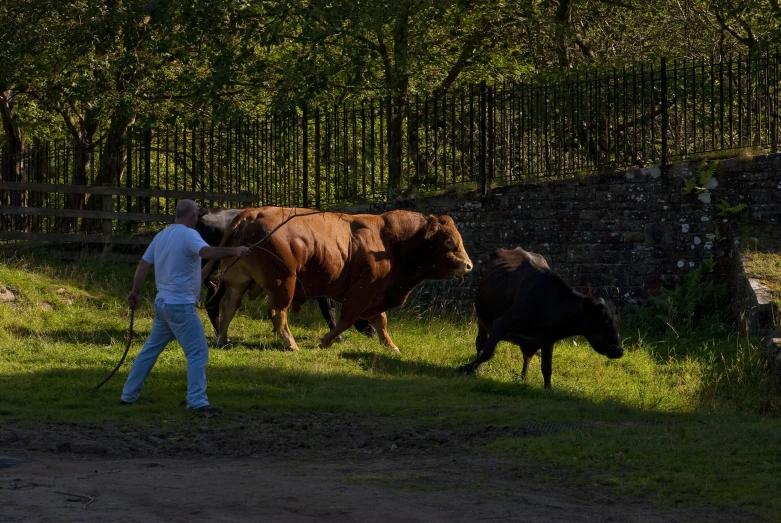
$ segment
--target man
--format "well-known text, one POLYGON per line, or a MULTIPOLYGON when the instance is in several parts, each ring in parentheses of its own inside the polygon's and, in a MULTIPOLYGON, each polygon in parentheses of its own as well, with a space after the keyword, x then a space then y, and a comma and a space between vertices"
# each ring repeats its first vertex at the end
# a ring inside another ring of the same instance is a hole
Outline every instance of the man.
POLYGON ((132 290, 126 301, 132 310, 137 306, 142 286, 150 268, 155 264, 155 280, 158 291, 155 301, 155 318, 150 335, 133 363, 123 390, 121 403, 126 405, 135 403, 140 395, 143 384, 160 354, 170 341, 176 338, 182 347, 187 360, 187 377, 188 387, 185 407, 201 414, 218 415, 222 409, 210 405, 206 393, 207 383, 205 369, 208 359, 208 347, 202 322, 196 311, 196 304, 200 299, 201 277, 201 259, 216 260, 228 257, 245 257, 251 249, 245 247, 213 247, 208 245, 194 229, 198 219, 198 206, 193 200, 181 200, 176 207, 174 223, 156 235, 139 262, 134 278, 132 290))

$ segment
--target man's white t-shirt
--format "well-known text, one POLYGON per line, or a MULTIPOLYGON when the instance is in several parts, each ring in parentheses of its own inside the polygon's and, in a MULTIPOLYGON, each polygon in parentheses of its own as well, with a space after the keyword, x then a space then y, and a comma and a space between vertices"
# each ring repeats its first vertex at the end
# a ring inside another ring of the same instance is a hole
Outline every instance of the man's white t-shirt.
POLYGON ((155 280, 158 291, 157 298, 163 298, 168 304, 195 304, 200 300, 201 278, 201 260, 199 253, 202 248, 209 246, 196 231, 182 224, 173 224, 156 235, 143 256, 145 261, 155 266, 155 280))

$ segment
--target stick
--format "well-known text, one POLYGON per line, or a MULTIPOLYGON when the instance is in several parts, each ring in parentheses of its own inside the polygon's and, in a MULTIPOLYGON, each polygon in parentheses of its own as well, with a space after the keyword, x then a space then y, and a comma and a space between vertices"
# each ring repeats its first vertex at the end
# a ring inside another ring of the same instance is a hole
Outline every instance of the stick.
MULTIPOLYGON (((89 496, 66 492, 59 491, 55 491, 55 493, 68 496, 74 496, 78 498, 83 501, 84 500, 90 500, 85 504, 84 508, 86 509, 91 503, 95 501, 94 497, 89 496)), ((67 500, 70 501, 78 501, 76 500, 67 500)))
POLYGON ((93 390, 97 390, 109 380, 116 373, 123 363, 128 353, 132 340, 133 333, 134 315, 135 310, 131 308, 130 315, 130 323, 127 335, 127 340, 125 349, 123 354, 120 360, 112 371, 99 383, 93 387, 93 390))

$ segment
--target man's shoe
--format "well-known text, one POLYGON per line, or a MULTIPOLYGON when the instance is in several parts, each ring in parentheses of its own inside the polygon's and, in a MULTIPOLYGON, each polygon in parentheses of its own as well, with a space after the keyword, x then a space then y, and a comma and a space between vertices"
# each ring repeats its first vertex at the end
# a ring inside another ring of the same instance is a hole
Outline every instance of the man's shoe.
POLYGON ((221 416, 223 412, 222 408, 215 406, 209 405, 191 409, 188 409, 193 412, 200 415, 212 417, 221 416))
POLYGON ((123 400, 120 400, 120 405, 132 405, 136 402, 131 402, 123 400))

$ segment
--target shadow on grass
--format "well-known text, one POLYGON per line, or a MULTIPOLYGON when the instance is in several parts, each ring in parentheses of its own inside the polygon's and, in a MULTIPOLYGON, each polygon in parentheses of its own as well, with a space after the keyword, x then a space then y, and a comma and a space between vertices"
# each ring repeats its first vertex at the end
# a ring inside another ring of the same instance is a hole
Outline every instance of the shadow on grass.
MULTIPOLYGON (((369 376, 262 368, 240 365, 228 365, 208 369, 210 402, 225 408, 226 415, 219 419, 200 419, 182 406, 186 391, 186 369, 154 368, 136 405, 128 406, 118 404, 129 365, 125 365, 104 387, 96 391, 91 388, 105 376, 109 369, 59 369, 2 376, 5 393, 0 401, 0 422, 11 428, 24 426, 31 431, 33 448, 106 453, 107 446, 142 448, 153 433, 149 454, 155 454, 166 441, 174 455, 185 448, 197 453, 213 454, 229 447, 235 454, 265 452, 274 445, 292 449, 306 448, 314 450, 395 448, 422 445, 468 453, 472 446, 482 447, 500 438, 538 437, 561 432, 644 425, 655 426, 685 422, 696 423, 697 414, 656 413, 608 404, 597 404, 571 394, 497 382, 479 377, 432 379, 427 377, 369 376)), ((429 364, 432 374, 449 374, 451 369, 429 364)), ((0 448, 15 438, 5 440, 0 428, 0 448)))
POLYGON ((398 355, 387 352, 379 352, 364 350, 354 350, 340 353, 340 358, 355 362, 362 370, 372 372, 376 374, 391 376, 424 376, 442 378, 461 376, 454 367, 443 366, 420 361, 403 359, 398 355))
MULTIPOLYGON (((491 395, 511 397, 520 397, 525 396, 554 398, 559 396, 556 390, 542 390, 531 387, 517 375, 517 379, 512 382, 503 382, 482 378, 478 374, 468 375, 459 372, 456 366, 444 366, 425 362, 403 359, 397 355, 367 351, 351 351, 342 353, 339 357, 354 362, 363 370, 384 376, 395 377, 423 376, 433 378, 453 379, 462 381, 465 388, 472 392, 491 395)), ((566 395, 561 398, 566 399, 566 395)))
MULTIPOLYGON (((340 412, 358 415, 404 416, 420 417, 422 423, 430 423, 433 418, 450 418, 453 423, 502 425, 522 427, 530 421, 603 422, 650 420, 673 422, 699 416, 695 414, 663 413, 639 409, 616 402, 596 403, 564 391, 546 390, 520 383, 501 382, 478 376, 461 376, 448 366, 409 362, 390 356, 360 351, 345 354, 347 360, 374 364, 373 370, 384 367, 380 374, 367 375, 333 372, 317 372, 305 368, 295 370, 238 365, 210 366, 207 370, 210 400, 236 414, 253 416, 265 413, 340 412)), ((153 369, 145 384, 139 404, 130 409, 119 406, 118 401, 132 361, 126 362, 117 374, 99 390, 92 390, 110 371, 109 366, 99 369, 52 367, 45 370, 1 376, 4 392, 0 405, 0 420, 56 421, 153 420, 184 415, 181 403, 186 393, 186 371, 184 363, 179 369, 158 366, 153 369)))
MULTIPOLYGON (((41 337, 47 340, 60 343, 75 343, 81 345, 94 345, 101 346, 119 342, 125 342, 127 334, 127 329, 117 329, 113 328, 97 330, 85 330, 75 329, 46 331, 43 333, 21 326, 14 325, 7 327, 7 332, 11 335, 16 337, 27 338, 41 337)), ((134 328, 134 333, 133 337, 134 341, 141 339, 144 341, 149 334, 148 330, 144 331, 140 331, 134 328)))

